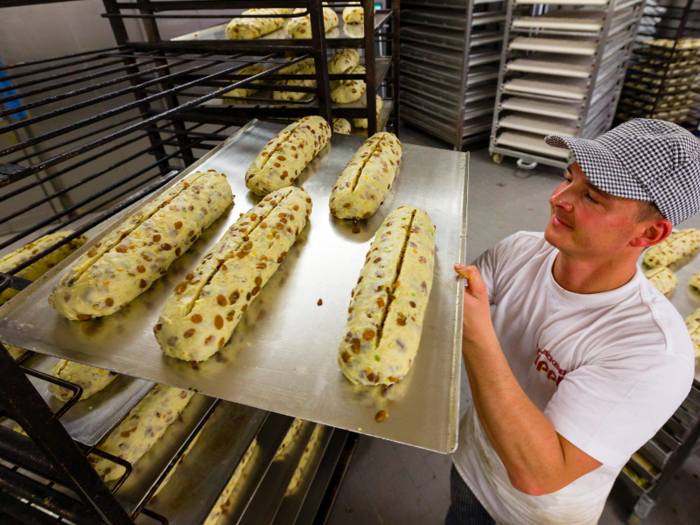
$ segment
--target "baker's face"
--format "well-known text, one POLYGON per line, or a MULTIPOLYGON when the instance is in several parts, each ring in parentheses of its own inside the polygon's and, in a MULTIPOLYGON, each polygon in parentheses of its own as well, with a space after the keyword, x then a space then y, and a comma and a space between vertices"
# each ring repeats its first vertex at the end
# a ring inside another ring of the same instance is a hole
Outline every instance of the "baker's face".
POLYGON ((589 259, 601 256, 608 256, 631 249, 630 243, 645 231, 648 226, 636 220, 640 202, 613 196, 595 187, 586 177, 578 165, 574 163, 568 169, 563 183, 554 191, 549 200, 551 207, 551 217, 545 232, 545 237, 548 242, 565 253, 589 259))

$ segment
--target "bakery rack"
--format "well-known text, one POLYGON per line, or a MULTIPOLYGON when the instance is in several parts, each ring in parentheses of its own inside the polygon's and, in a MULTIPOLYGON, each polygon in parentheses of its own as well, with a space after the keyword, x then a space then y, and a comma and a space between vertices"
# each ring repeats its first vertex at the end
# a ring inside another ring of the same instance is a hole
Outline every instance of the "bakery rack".
POLYGON ((677 123, 695 132, 700 122, 700 103, 698 91, 698 74, 700 70, 700 28, 699 2, 692 0, 664 1, 646 8, 655 12, 647 18, 644 28, 645 39, 635 47, 621 96, 616 118, 621 121, 637 118, 650 118, 661 119, 677 123))
POLYGON ((610 128, 630 54, 644 6, 643 0, 553 0, 545 2, 530 0, 509 0, 489 149, 495 162, 500 163, 504 156, 516 157, 519 168, 532 169, 539 163, 566 169, 571 160, 568 151, 546 145, 543 140, 546 135, 555 134, 592 139, 610 128))
MULTIPOLYGON (((187 44, 175 49, 158 45, 158 10, 177 8, 203 18, 202 9, 220 10, 260 6, 261 2, 232 1, 170 2, 118 2, 106 0, 104 4, 118 43, 115 47, 2 66, 3 80, 11 83, 11 88, 0 87, 0 233, 0 249, 5 254, 47 233, 72 228, 73 233, 0 277, 0 290, 26 288, 31 282, 14 275, 23 268, 84 233, 94 235, 110 225, 124 211, 172 181, 183 170, 237 130, 227 119, 210 119, 202 106, 234 89, 261 80, 260 89, 309 92, 310 102, 293 108, 276 108, 275 116, 287 118, 319 113, 330 120, 331 112, 323 30, 307 41, 231 42, 207 49, 187 44), (280 88, 272 80, 290 78, 275 74, 289 63, 284 55, 292 47, 297 62, 311 57, 324 66, 317 68, 316 87, 280 88), (136 9, 152 42, 130 42, 121 11, 136 9), (252 63, 264 63, 266 71, 244 79, 236 73, 252 63)), ((160 509, 169 491, 178 489, 177 476, 156 500, 151 498, 193 440, 202 434, 191 454, 218 444, 221 454, 212 465, 207 485, 187 495, 205 501, 216 498, 254 436, 264 452, 253 473, 258 481, 248 487, 246 502, 258 498, 273 456, 292 419, 197 394, 145 464, 138 468, 95 447, 151 389, 153 382, 121 376, 87 403, 78 403, 83 389, 49 373, 57 359, 26 352, 15 361, 0 343, 0 514, 0 523, 100 523, 169 522, 166 517, 146 505, 160 509), (86 460, 87 455, 104 456, 127 470, 119 480, 105 485, 86 460), (50 382, 73 392, 67 403, 58 402, 46 391, 50 382), (239 425, 241 438, 231 441, 230 428, 239 425), (11 430, 16 422, 27 432, 27 437, 11 430), (205 425, 212 418, 225 420, 215 427, 205 425)), ((328 428, 314 466, 310 469, 304 495, 275 518, 275 523, 308 523, 329 512, 357 440, 355 434, 328 428)), ((320 0, 269 1, 264 5, 307 8, 314 27, 323 28, 320 0)), ((276 475, 290 478, 295 466, 290 462, 276 475)), ((281 498, 267 504, 281 509, 281 498)))
POLYGON ((492 109, 495 101, 503 28, 506 17, 505 1, 483 0, 441 0, 437 2, 426 0, 404 0, 401 35, 401 60, 402 119, 453 145, 455 150, 460 150, 466 145, 485 140, 490 129, 492 109))
MULTIPOLYGON (((333 118, 368 119, 367 131, 359 134, 371 135, 385 128, 390 118, 394 121, 393 132, 398 134, 399 106, 398 90, 399 78, 399 38, 400 0, 386 0, 387 8, 375 10, 371 0, 360 0, 365 12, 364 24, 345 24, 341 15, 343 8, 353 4, 345 0, 332 0, 322 4, 337 11, 340 26, 309 41, 290 38, 282 28, 253 41, 231 41, 225 35, 226 23, 219 22, 222 18, 228 22, 232 15, 221 15, 221 9, 230 8, 232 4, 224 0, 139 0, 135 2, 103 0, 118 43, 127 42, 139 50, 162 51, 198 51, 229 50, 233 47, 240 48, 264 49, 268 46, 285 47, 288 53, 296 54, 302 48, 313 48, 315 52, 326 56, 329 50, 337 51, 344 48, 357 48, 363 56, 363 63, 367 71, 365 75, 350 74, 332 75, 330 81, 345 79, 365 80, 367 88, 361 100, 350 104, 333 104, 333 118), (167 39, 160 36, 167 33, 168 21, 218 20, 215 25, 167 39), (121 28, 124 19, 141 19, 145 25, 147 42, 130 41, 121 28), (378 117, 375 96, 380 89, 389 92, 378 117), (385 55, 377 55, 377 47, 387 50, 385 55), (212 13, 201 14, 203 10, 212 10, 212 13), (117 29, 114 24, 122 24, 117 29)), ((218 97, 199 108, 198 113, 206 117, 207 121, 241 125, 253 118, 278 119, 293 118, 318 113, 317 105, 324 104, 321 97, 307 96, 297 101, 285 101, 284 107, 269 98, 269 92, 275 88, 258 84, 255 88, 268 92, 238 100, 232 105, 231 100, 218 97)), ((317 62, 316 75, 324 79, 324 86, 328 85, 327 61, 317 62)), ((267 7, 271 2, 239 1, 235 3, 244 7, 267 7)), ((200 94, 193 89, 182 92, 180 97, 196 97, 200 94)), ((301 2, 278 1, 279 6, 293 7, 301 2)), ((269 76, 270 80, 289 80, 289 76, 269 76)), ((294 75, 294 80, 313 78, 306 75, 294 75)), ((219 87, 222 83, 205 83, 206 86, 219 87)), ((303 92, 304 87, 283 90, 303 92)))

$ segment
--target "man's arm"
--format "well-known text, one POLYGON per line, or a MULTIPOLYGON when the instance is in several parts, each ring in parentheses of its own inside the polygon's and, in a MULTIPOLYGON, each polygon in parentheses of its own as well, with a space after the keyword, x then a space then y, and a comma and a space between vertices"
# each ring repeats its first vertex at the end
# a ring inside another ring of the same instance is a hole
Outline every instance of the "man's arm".
POLYGON ((455 270, 469 281, 464 294, 463 334, 462 350, 476 411, 489 440, 506 468, 511 482, 515 488, 529 495, 543 495, 557 491, 603 464, 586 454, 557 433, 553 426, 540 410, 531 402, 516 380, 502 351, 492 324, 487 289, 477 268, 473 266, 455 265, 455 270))

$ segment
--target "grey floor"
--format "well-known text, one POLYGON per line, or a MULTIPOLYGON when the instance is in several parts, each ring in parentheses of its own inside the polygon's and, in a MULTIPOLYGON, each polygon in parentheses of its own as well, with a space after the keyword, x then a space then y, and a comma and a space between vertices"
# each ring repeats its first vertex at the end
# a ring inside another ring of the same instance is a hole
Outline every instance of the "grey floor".
MULTIPOLYGON (((449 485, 450 457, 373 438, 362 436, 331 516, 329 525, 381 525, 442 524, 449 505, 449 485)), ((467 260, 471 260, 505 236, 520 230, 543 231, 549 217, 548 197, 562 179, 561 171, 546 169, 527 171, 517 169, 514 162, 506 160, 500 166, 493 163, 483 146, 470 154, 467 260)), ((700 448, 696 447, 695 452, 666 488, 661 501, 644 521, 644 525, 695 524, 700 523, 700 448)), ((601 525, 626 524, 628 515, 626 494, 615 490, 610 497, 600 521, 601 525)), ((448 145, 408 126, 402 129, 401 141, 408 143, 451 149, 448 145)), ((471 399, 465 373, 462 369, 460 411, 464 412, 471 399)))

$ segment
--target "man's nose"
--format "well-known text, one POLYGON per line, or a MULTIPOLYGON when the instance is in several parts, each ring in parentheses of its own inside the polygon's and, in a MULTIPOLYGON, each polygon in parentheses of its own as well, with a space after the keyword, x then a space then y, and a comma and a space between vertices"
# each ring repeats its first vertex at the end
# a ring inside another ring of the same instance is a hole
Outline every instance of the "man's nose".
POLYGON ((549 201, 550 205, 562 208, 565 212, 571 212, 574 206, 571 204, 567 190, 568 186, 564 186, 557 188, 550 197, 549 201))

